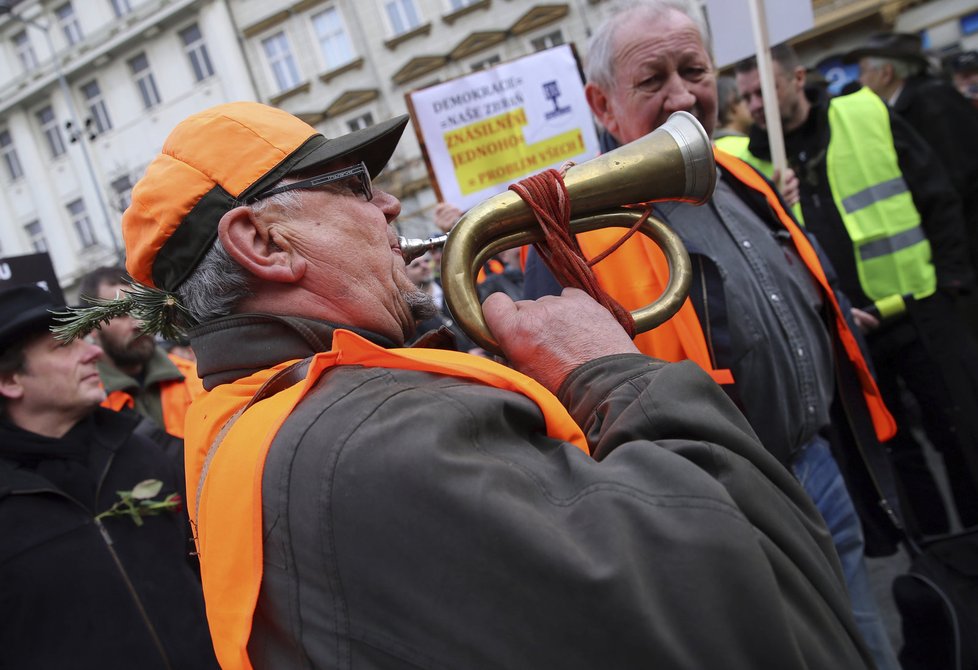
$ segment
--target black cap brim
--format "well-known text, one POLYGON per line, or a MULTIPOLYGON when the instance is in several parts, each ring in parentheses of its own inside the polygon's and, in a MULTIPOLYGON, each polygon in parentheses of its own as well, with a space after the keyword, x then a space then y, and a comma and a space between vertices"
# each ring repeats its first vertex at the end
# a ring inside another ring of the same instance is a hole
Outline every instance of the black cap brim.
POLYGON ((307 145, 311 149, 290 167, 290 173, 308 170, 352 155, 364 162, 372 179, 380 173, 391 157, 401 137, 409 119, 406 114, 333 139, 327 139, 321 136, 314 138, 307 145))

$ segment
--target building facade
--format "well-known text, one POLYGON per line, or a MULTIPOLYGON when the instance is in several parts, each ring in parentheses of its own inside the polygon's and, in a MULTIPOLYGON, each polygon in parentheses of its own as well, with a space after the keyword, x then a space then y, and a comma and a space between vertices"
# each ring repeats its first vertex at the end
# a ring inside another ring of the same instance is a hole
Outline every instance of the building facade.
MULTIPOLYGON (((92 267, 117 259, 122 245, 119 223, 130 189, 175 123, 190 113, 223 101, 256 99, 289 110, 331 137, 407 112, 406 93, 558 44, 574 43, 581 57, 588 36, 611 8, 607 0, 572 0, 546 3, 529 0, 18 0, 0 0, 0 6, 12 6, 0 19, 0 257, 48 250, 62 285, 70 295, 78 277, 92 267)), ((931 48, 944 51, 978 46, 978 12, 973 0, 814 0, 816 27, 794 41, 806 65, 855 46, 871 32, 890 29, 922 32, 931 48)), ((434 196, 418 140, 410 129, 378 183, 402 199, 402 233, 418 237, 430 233, 434 196)))
POLYGON ((256 92, 240 48, 227 3, 186 0, 35 0, 18 2, 0 20, 0 127, 0 257, 49 252, 61 285, 69 292, 82 274, 99 265, 116 263, 121 257, 121 214, 127 205, 131 187, 160 148, 167 133, 183 117, 206 106, 228 100, 256 98, 256 92))

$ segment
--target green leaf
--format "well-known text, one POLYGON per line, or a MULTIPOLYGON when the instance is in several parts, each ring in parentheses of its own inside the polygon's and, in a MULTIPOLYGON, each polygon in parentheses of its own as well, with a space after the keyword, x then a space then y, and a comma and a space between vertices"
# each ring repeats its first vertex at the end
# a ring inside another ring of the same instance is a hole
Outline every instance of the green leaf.
POLYGON ((131 494, 132 498, 138 500, 143 500, 151 498, 157 495, 162 488, 163 484, 160 480, 152 479, 148 479, 139 483, 132 489, 131 494))

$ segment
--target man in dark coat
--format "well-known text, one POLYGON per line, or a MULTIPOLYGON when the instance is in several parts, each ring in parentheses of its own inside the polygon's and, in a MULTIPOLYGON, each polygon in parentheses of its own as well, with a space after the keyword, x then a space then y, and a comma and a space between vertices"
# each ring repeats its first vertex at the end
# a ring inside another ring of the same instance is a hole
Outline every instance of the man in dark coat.
POLYGON ((216 664, 205 621, 200 584, 188 556, 189 525, 182 509, 178 469, 155 444, 141 435, 139 415, 132 411, 116 412, 98 406, 105 396, 96 367, 102 349, 81 339, 64 345, 48 332, 53 319, 49 310, 59 307, 44 289, 24 285, 0 292, 0 537, 0 668, 215 668, 216 664))

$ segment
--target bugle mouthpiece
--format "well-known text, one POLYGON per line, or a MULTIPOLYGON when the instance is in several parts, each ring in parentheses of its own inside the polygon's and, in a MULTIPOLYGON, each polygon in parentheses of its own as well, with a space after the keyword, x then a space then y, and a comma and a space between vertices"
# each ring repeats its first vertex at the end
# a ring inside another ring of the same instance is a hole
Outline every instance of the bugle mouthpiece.
POLYGON ((411 239, 404 237, 399 237, 399 247, 405 263, 406 264, 421 256, 428 251, 444 246, 448 238, 448 234, 442 234, 426 239, 411 239))

